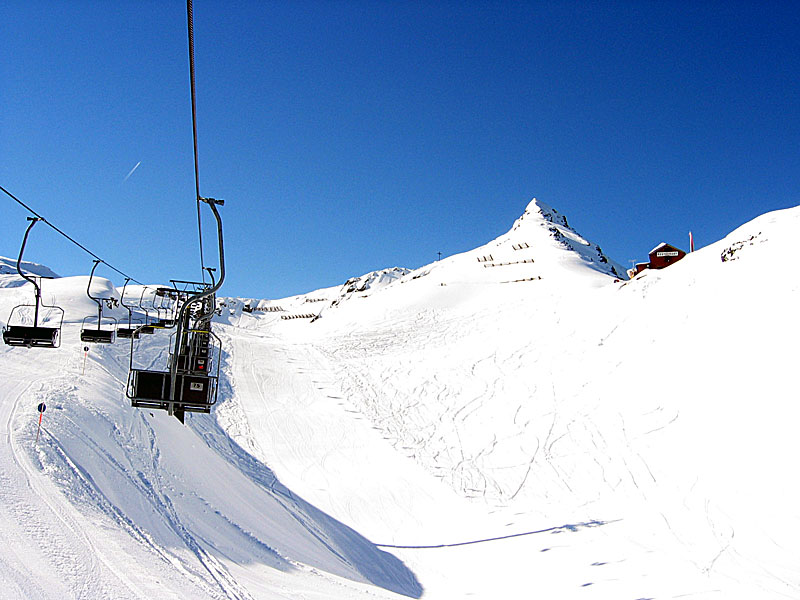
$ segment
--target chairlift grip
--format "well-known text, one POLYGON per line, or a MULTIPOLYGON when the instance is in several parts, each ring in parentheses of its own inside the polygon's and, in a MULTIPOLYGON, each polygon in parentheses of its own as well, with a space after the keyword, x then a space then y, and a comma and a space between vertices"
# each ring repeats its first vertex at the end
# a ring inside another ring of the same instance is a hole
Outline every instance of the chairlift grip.
MULTIPOLYGON (((212 307, 210 311, 206 313, 200 315, 196 317, 196 321, 201 321, 212 318, 215 312, 216 307, 212 307)), ((216 272, 216 269, 210 267, 206 267, 205 270, 208 271, 212 281, 212 287, 215 282, 214 272, 216 272)))

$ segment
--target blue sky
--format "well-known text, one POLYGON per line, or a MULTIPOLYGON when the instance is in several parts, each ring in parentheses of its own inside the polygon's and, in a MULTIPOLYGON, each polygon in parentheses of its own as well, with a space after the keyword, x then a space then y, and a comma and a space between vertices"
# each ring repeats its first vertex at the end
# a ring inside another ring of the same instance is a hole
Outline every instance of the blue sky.
MULTIPOLYGON (((223 208, 228 276, 221 294, 274 299, 342 283, 346 278, 388 266, 416 267, 487 242, 508 229, 534 196, 564 213, 575 228, 622 264, 641 259, 661 240, 686 248, 690 228, 699 247, 713 242, 760 213, 800 204, 800 10, 798 2, 348 2, 194 1, 194 21, 201 194, 227 200, 223 208)), ((133 2, 6 0, 0 7, 0 184, 115 267, 144 282, 200 278, 194 183, 185 2, 133 2)), ((25 256, 64 275, 89 273, 92 259, 45 227, 35 229, 25 256)), ((27 212, 3 195, 0 199, 0 255, 17 256, 27 212)), ((215 264, 213 226, 206 208, 203 221, 206 264, 215 264)), ((121 284, 123 278, 102 266, 97 272, 121 284)))

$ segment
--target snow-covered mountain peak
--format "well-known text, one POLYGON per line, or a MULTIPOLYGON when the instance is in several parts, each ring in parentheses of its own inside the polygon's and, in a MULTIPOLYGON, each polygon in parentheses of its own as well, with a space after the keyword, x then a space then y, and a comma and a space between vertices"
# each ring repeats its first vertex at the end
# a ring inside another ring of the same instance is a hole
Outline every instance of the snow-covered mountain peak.
MULTIPOLYGON (((538 248, 550 246, 555 242, 555 248, 572 252, 579 257, 580 261, 594 270, 618 278, 624 278, 625 268, 605 255, 599 245, 590 242, 569 225, 566 217, 550 206, 534 197, 528 205, 522 216, 516 220, 510 231, 496 240, 499 244, 510 243, 515 250, 519 250, 519 245, 532 244, 528 239, 534 239, 538 248)), ((566 259, 562 256, 562 262, 572 262, 566 259)))
MULTIPOLYGON (((606 257, 599 246, 585 239, 569 225, 565 216, 535 198, 507 232, 479 247, 446 257, 410 272, 405 269, 386 269, 350 279, 335 293, 336 298, 318 311, 308 311, 305 303, 298 314, 314 323, 320 318, 331 326, 361 327, 366 322, 381 322, 391 315, 416 314, 420 311, 439 310, 479 305, 500 289, 504 295, 530 298, 532 294, 564 299, 580 294, 588 289, 603 287, 623 278, 624 268, 606 257)), ((330 297, 332 289, 323 294, 315 292, 313 300, 330 297)), ((299 298, 303 303, 313 299, 299 298)))
POLYGON ((534 197, 527 206, 523 214, 515 223, 515 227, 519 226, 526 217, 528 222, 537 218, 545 220, 551 223, 566 227, 569 227, 566 218, 553 208, 534 197))
POLYGON ((514 223, 509 231, 483 246, 459 256, 465 257, 472 261, 477 260, 481 267, 481 275, 476 275, 477 280, 511 282, 543 278, 556 279, 562 282, 600 274, 622 279, 626 270, 623 266, 609 259, 597 244, 590 242, 569 225, 566 217, 550 206, 535 198, 530 201, 523 213, 514 223))

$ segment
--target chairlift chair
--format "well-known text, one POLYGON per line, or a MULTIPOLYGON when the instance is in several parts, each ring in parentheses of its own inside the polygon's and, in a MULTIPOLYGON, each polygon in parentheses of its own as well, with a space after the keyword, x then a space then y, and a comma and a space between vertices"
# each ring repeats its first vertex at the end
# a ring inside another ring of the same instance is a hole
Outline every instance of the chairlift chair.
POLYGON ((157 313, 157 320, 153 322, 153 325, 158 328, 168 328, 168 320, 162 316, 162 311, 168 311, 164 306, 164 296, 161 294, 159 294, 159 289, 157 288, 153 297, 153 306, 157 313), (158 306, 156 306, 156 298, 158 298, 158 306))
MULTIPOLYGON (((132 337, 138 339, 141 333, 138 326, 136 327, 128 326, 130 327, 121 327, 118 325, 116 330, 116 334, 119 338, 123 338, 128 339, 132 337)), ((133 325, 130 322, 129 325, 133 325)))
POLYGON ((179 297, 176 293, 178 291, 171 288, 158 287, 155 292, 153 303, 160 317, 154 324, 156 327, 169 329, 175 327, 176 323, 174 318, 177 301, 179 297), (171 309, 164 305, 165 300, 169 301, 173 301, 171 309), (161 297, 158 308, 155 305, 155 297, 161 297), (165 311, 166 318, 161 317, 161 310, 165 311), (169 318, 171 315, 173 318, 169 318))
POLYGON ((21 269, 21 263, 28 236, 32 228, 41 218, 28 217, 29 224, 25 232, 16 267, 19 274, 34 286, 35 294, 35 303, 19 305, 13 308, 9 316, 7 324, 2 333, 4 343, 10 346, 24 347, 55 348, 60 347, 60 336, 64 315, 63 308, 43 304, 41 297, 41 285, 36 282, 36 278, 24 274, 21 269), (47 308, 49 312, 60 313, 55 327, 39 325, 40 308, 47 308), (25 308, 34 310, 33 325, 11 324, 16 320, 21 320, 20 315, 25 312, 25 308))
POLYGON ((132 314, 133 307, 129 306, 124 303, 125 292, 127 285, 131 277, 127 277, 120 298, 120 304, 127 309, 129 314, 128 319, 128 327, 122 327, 118 324, 116 332, 117 336, 121 338, 133 338, 138 339, 141 333, 140 329, 141 319, 133 319, 132 314), (138 323, 140 324, 134 327, 134 323, 138 323))
POLYGON ((131 368, 126 393, 133 407, 167 410, 183 421, 184 412, 209 413, 217 398, 220 361, 217 356, 216 366, 212 368, 214 361, 213 354, 219 355, 220 343, 219 338, 211 332, 188 329, 183 331, 179 354, 170 353, 169 363, 170 371, 159 371, 131 368), (170 396, 173 392, 172 380, 173 368, 175 372, 175 380, 174 397, 170 396))
POLYGON ((98 265, 102 261, 95 259, 87 288, 87 296, 98 304, 97 328, 87 327, 87 321, 91 322, 91 317, 84 318, 80 336, 81 341, 91 343, 100 343, 109 344, 114 342, 117 323, 116 319, 109 317, 106 318, 107 323, 113 321, 113 325, 108 329, 102 328, 103 317, 102 314, 104 301, 110 310, 116 300, 113 297, 107 298, 96 297, 91 295, 91 285, 94 273, 98 265))
POLYGON ((115 319, 110 319, 108 322, 111 328, 102 328, 102 321, 98 321, 97 327, 92 327, 92 317, 86 317, 83 321, 80 337, 81 341, 91 343, 110 344, 114 342, 115 338, 117 323, 115 319))
POLYGON ((155 333, 155 329, 151 324, 150 326, 149 312, 146 307, 143 306, 143 300, 144 294, 147 289, 147 286, 144 286, 141 293, 140 298, 138 305, 140 309, 144 312, 145 317, 144 320, 144 324, 143 324, 136 328, 139 334, 147 334, 151 335, 155 333))
POLYGON ((210 206, 217 223, 221 277, 219 281, 212 286, 205 285, 181 305, 176 321, 176 330, 171 339, 175 341, 168 363, 168 371, 161 371, 134 368, 134 342, 131 342, 130 366, 126 394, 134 407, 165 410, 183 422, 185 412, 209 413, 217 400, 221 349, 221 341, 210 329, 210 317, 215 307, 214 295, 224 281, 224 254, 221 218, 215 206, 223 201, 199 198, 210 206), (215 353, 217 365, 213 366, 215 353))

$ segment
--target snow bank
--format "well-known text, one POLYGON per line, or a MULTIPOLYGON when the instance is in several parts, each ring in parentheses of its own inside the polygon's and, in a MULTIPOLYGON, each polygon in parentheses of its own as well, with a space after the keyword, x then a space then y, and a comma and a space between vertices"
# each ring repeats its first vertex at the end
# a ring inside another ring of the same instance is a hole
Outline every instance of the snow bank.
MULTIPOLYGON (((16 287, 26 284, 25 279, 19 276, 17 269, 16 259, 0 257, 0 288, 9 287, 16 287)), ((60 276, 47 267, 33 262, 23 261, 20 266, 23 272, 29 275, 48 278, 56 278, 60 276)))

